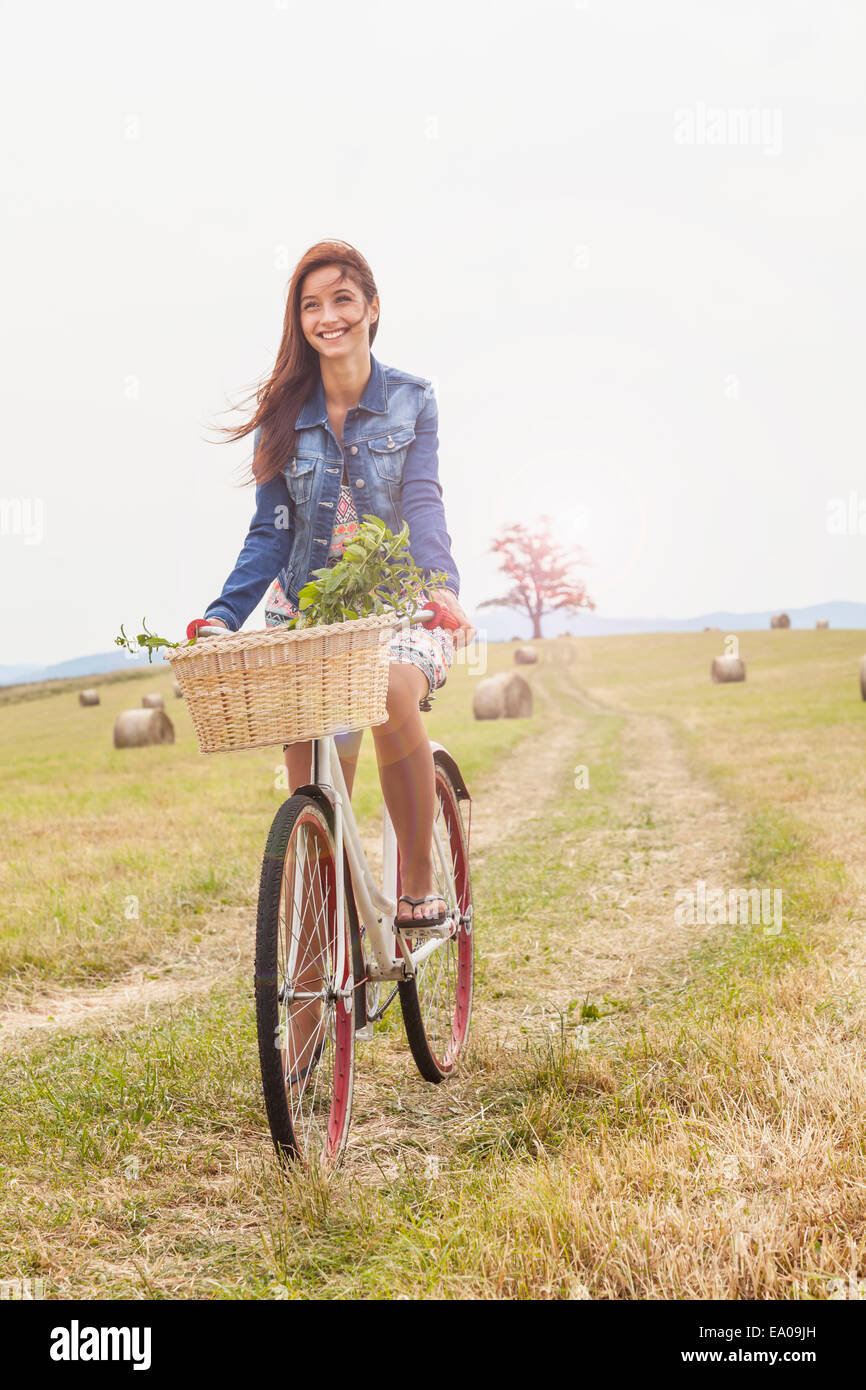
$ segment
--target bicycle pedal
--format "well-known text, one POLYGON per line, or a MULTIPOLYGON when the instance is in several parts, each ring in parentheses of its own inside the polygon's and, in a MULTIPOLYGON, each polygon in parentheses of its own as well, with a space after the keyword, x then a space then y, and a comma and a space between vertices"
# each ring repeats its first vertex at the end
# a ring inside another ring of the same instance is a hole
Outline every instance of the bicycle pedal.
POLYGON ((450 918, 443 923, 431 926, 425 924, 419 919, 402 923, 394 922, 393 930, 396 935, 403 935, 417 939, 440 938, 444 939, 452 935, 452 924, 450 918))

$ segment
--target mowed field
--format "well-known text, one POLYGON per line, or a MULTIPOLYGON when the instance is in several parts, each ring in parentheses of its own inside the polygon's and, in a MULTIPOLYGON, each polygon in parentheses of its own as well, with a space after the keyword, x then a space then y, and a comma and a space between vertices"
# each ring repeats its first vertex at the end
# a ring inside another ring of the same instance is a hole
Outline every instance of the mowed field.
MULTIPOLYGON (((167 667, 102 686, 100 707, 79 708, 76 689, 0 706, 0 768, 3 780, 0 933, 0 1279, 41 1278, 45 1297, 124 1298, 828 1298, 845 1280, 866 1278, 866 1087, 863 1074, 866 844, 866 711, 856 679, 866 634, 835 631, 740 633, 747 682, 713 687, 708 673, 721 633, 538 641, 532 719, 475 724, 471 716, 472 669, 456 666, 427 719, 430 735, 453 748, 473 792, 471 840, 478 957, 472 1043, 458 1077, 436 1088, 415 1075, 396 1010, 359 1050, 353 1134, 344 1166, 330 1182, 280 1168, 270 1143, 261 1101, 252 989, 255 894, 266 830, 282 798, 280 749, 203 758, 167 667), (684 920, 676 904, 697 887, 780 891, 783 923, 684 920), (178 737, 174 746, 114 751, 113 718, 151 689, 162 691, 178 737)), ((368 734, 356 784, 355 809, 374 844, 378 782, 368 734)), ((511 667, 511 647, 489 647, 490 671, 511 667)))

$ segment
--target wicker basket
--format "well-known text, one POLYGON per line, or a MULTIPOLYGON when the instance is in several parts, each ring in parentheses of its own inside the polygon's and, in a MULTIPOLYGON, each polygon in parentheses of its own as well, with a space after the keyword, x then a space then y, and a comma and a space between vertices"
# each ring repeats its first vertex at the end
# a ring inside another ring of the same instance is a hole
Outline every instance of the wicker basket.
POLYGON ((280 627, 222 637, 205 637, 167 657, 189 710, 202 754, 279 745, 385 723, 393 615, 383 615, 297 630, 280 627))

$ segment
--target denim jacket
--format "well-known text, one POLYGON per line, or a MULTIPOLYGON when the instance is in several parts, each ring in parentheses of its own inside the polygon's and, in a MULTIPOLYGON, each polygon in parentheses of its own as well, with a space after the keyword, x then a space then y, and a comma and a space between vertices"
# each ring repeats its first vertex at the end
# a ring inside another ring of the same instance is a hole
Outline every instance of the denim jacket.
MULTIPOLYGON (((358 514, 375 513, 395 532, 408 521, 410 554, 425 575, 440 569, 448 575, 446 586, 459 595, 459 574, 452 556, 438 474, 438 408, 431 381, 382 364, 371 354, 371 372, 358 406, 346 412, 342 450, 328 420, 321 375, 296 419, 296 451, 276 477, 256 487, 256 507, 241 553, 219 596, 206 610, 204 617, 220 617, 232 631, 238 631, 276 577, 293 605, 314 569, 326 566, 345 463, 358 514)), ((260 428, 254 434, 254 450, 259 446, 260 428)))

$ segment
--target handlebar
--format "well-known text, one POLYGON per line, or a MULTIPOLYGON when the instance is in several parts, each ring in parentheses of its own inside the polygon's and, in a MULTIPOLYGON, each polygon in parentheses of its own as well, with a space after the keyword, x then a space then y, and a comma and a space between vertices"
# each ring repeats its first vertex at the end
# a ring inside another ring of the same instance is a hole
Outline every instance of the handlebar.
MULTIPOLYGON (((449 627, 458 625, 443 606, 431 601, 431 606, 416 613, 413 617, 404 616, 396 617, 393 626, 396 631, 420 622, 425 625, 449 627), (446 617, 451 620, 445 622, 446 617)), ((215 624, 200 623, 196 625, 191 623, 189 628, 194 628, 196 636, 207 637, 225 637, 235 635, 231 630, 215 624)))

